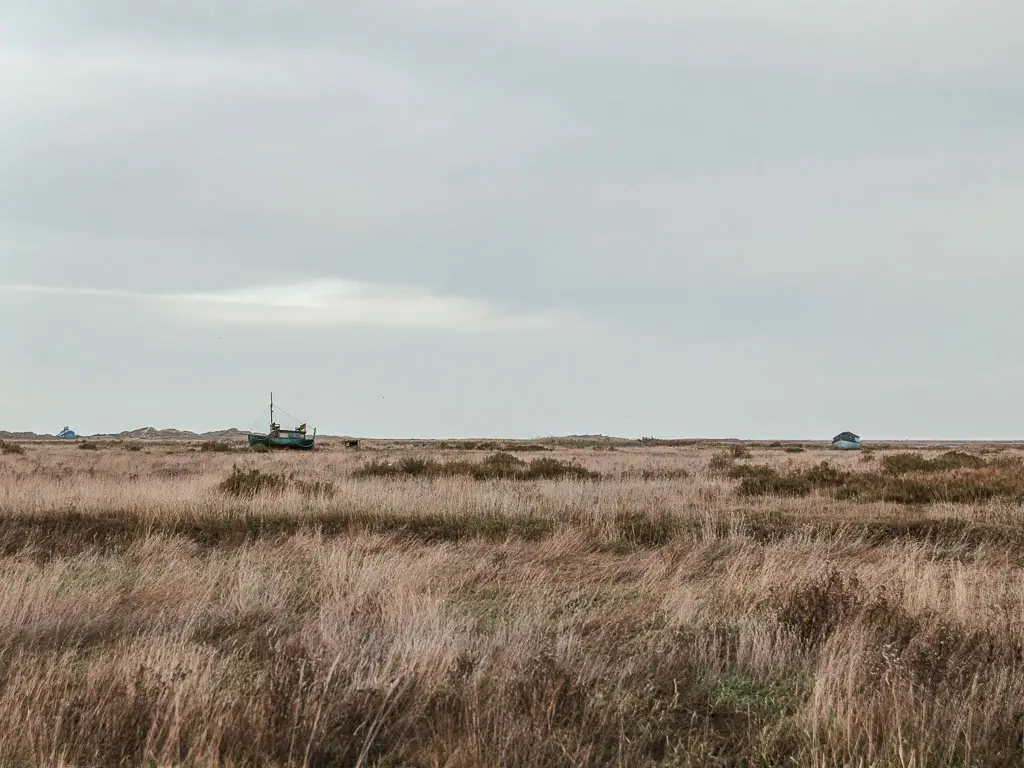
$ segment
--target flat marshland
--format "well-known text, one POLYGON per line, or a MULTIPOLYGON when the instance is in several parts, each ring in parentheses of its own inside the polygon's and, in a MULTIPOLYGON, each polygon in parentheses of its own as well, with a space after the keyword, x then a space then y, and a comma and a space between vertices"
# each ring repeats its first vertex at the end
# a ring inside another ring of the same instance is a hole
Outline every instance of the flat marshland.
POLYGON ((29 443, 0 445, 0 763, 5 765, 374 766, 987 766, 1024 764, 1024 454, 1015 447, 972 445, 957 450, 889 447, 851 452, 777 444, 494 445, 372 443, 356 452, 331 443, 312 453, 254 453, 226 443, 29 443))

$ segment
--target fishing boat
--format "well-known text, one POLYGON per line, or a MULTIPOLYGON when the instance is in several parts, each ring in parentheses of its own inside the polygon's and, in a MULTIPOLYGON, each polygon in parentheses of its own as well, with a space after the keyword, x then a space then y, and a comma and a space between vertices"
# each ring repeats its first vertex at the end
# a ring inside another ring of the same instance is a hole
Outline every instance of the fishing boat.
POLYGON ((262 445, 272 448, 288 448, 304 450, 310 450, 314 448, 316 429, 314 428, 312 436, 307 436, 306 424, 303 423, 293 429, 282 429, 280 425, 274 421, 274 415, 273 394, 271 392, 270 401, 270 421, 269 430, 266 434, 252 432, 248 433, 248 446, 262 445))

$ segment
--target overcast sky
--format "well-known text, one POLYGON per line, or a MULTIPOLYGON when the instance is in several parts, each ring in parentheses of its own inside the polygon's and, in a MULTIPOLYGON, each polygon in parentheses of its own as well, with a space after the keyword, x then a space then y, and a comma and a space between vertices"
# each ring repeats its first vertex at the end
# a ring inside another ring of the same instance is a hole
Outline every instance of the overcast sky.
POLYGON ((846 428, 870 438, 1024 438, 1024 52, 1024 4, 1016 0, 705 0, 475 1, 239 0, 0 0, 0 429, 54 432, 66 423, 83 433, 151 426, 199 430, 257 426, 269 395, 322 433, 388 437, 613 435, 828 438, 846 428))

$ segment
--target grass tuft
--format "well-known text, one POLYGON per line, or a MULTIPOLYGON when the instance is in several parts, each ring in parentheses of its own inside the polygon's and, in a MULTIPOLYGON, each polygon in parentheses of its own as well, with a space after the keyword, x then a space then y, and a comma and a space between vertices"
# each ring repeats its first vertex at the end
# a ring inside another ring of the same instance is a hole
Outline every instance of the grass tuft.
POLYGON ((255 468, 243 468, 233 465, 231 475, 223 480, 219 486, 220 490, 235 497, 253 498, 262 493, 281 491, 288 485, 284 477, 255 468))

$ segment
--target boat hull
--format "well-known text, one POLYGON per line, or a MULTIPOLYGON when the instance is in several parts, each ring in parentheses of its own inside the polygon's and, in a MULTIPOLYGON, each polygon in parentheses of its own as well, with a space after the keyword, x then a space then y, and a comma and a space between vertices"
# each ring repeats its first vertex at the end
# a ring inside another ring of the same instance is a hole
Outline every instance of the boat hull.
POLYGON ((248 444, 250 447, 259 445, 263 445, 269 448, 295 449, 302 450, 310 450, 314 448, 314 439, 307 437, 300 438, 282 437, 263 434, 248 434, 248 444))
POLYGON ((856 442, 847 440, 841 440, 832 442, 832 447, 835 448, 845 450, 855 450, 860 448, 861 446, 860 442, 856 442))

